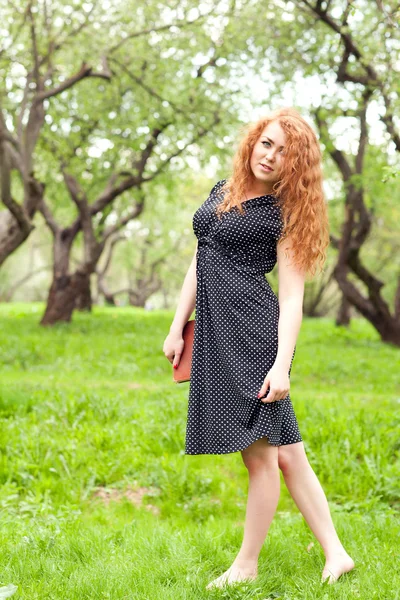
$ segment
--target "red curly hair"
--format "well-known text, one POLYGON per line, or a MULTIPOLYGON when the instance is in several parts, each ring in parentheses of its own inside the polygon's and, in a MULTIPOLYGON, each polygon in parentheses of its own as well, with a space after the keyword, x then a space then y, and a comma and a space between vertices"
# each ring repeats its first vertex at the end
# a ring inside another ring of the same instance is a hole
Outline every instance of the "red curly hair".
POLYGON ((283 229, 278 243, 282 244, 285 238, 290 238, 294 262, 299 269, 314 276, 318 262, 321 270, 326 259, 326 250, 329 245, 329 224, 327 207, 324 195, 322 181, 321 149, 314 131, 297 110, 291 107, 284 107, 276 110, 243 128, 244 135, 233 159, 232 175, 220 189, 226 192, 222 201, 217 207, 217 215, 231 210, 235 205, 242 215, 244 213, 242 202, 254 178, 250 165, 253 148, 267 125, 276 120, 286 134, 285 154, 281 179, 273 185, 273 190, 277 200, 276 205, 280 207, 283 229))

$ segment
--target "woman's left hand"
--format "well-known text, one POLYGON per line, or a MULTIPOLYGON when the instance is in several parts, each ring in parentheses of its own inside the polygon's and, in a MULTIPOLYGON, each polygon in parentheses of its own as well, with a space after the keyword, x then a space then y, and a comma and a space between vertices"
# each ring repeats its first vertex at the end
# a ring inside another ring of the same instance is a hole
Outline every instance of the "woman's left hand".
POLYGON ((263 403, 272 402, 283 399, 288 395, 290 387, 290 381, 288 371, 284 368, 274 364, 267 374, 260 390, 258 396, 263 403), (267 397, 262 398, 268 392, 267 397))

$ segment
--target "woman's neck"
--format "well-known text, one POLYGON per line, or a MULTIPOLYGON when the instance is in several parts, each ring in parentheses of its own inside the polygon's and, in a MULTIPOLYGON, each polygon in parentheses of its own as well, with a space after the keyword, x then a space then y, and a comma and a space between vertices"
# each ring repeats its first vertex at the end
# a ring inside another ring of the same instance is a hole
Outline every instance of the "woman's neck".
POLYGON ((263 184, 252 184, 250 188, 247 188, 246 193, 246 199, 251 199, 249 198, 257 197, 270 194, 272 195, 274 193, 272 189, 272 186, 270 186, 263 184))

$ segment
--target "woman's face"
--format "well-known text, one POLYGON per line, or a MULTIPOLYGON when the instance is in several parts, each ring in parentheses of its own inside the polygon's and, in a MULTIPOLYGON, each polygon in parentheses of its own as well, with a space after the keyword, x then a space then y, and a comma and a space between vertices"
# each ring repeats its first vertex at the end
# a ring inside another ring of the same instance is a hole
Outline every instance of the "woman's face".
POLYGON ((286 136, 278 121, 273 121, 268 124, 262 132, 253 149, 250 162, 250 166, 254 176, 258 183, 264 184, 267 189, 267 193, 272 192, 272 185, 281 179, 280 175, 282 171, 284 159, 284 148, 286 140, 286 136))

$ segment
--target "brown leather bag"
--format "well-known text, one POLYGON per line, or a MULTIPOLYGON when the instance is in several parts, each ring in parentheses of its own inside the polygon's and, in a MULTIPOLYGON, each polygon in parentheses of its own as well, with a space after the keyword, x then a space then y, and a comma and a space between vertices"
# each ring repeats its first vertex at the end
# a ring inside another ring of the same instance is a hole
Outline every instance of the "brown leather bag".
POLYGON ((195 319, 190 319, 185 325, 183 329, 182 336, 184 340, 184 346, 178 367, 173 369, 173 381, 176 383, 180 383, 190 381, 191 367, 192 355, 194 336, 195 319))

